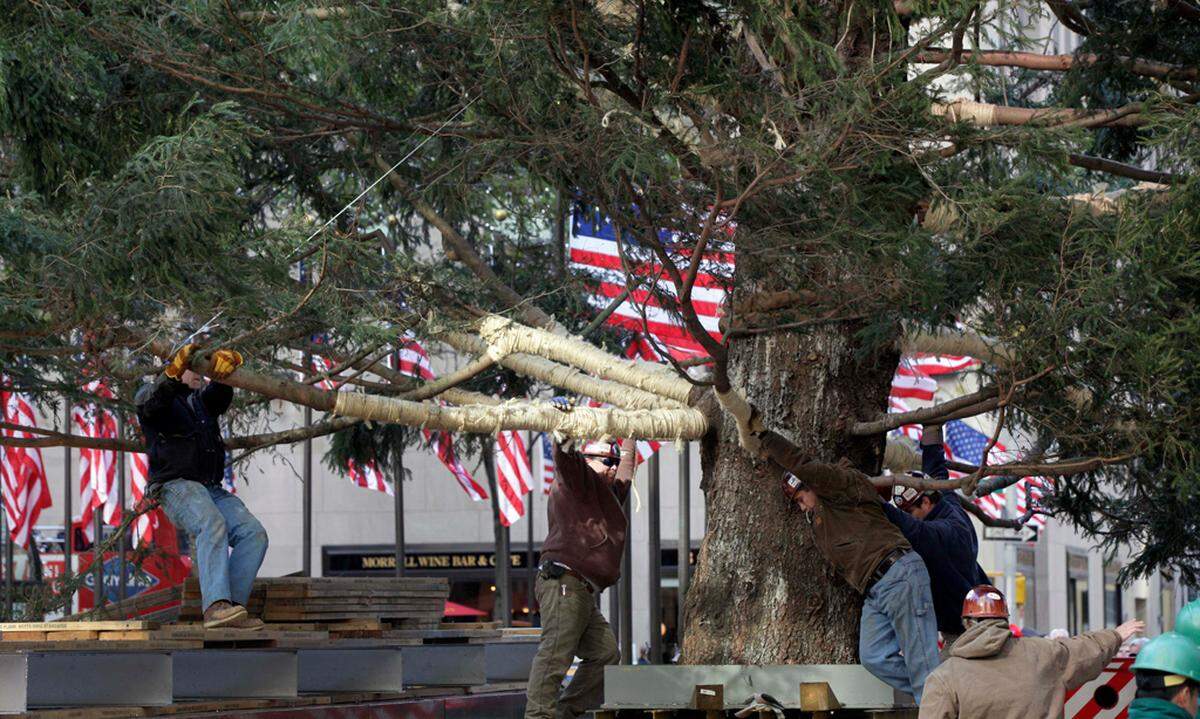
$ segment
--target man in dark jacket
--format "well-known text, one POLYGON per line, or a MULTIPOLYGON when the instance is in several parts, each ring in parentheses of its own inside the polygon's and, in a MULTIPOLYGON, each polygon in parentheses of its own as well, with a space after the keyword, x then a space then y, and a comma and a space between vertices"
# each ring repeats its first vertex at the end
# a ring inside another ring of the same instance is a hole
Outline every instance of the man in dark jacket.
POLYGON ((139 422, 146 439, 149 462, 149 485, 172 522, 193 537, 204 611, 204 627, 260 629, 263 621, 248 616, 244 606, 267 549, 267 535, 261 524, 238 498, 221 487, 224 471, 225 447, 220 435, 218 419, 230 406, 234 389, 218 381, 233 373, 243 363, 239 353, 222 348, 212 353, 210 375, 214 381, 206 383, 204 376, 187 369, 196 346, 186 345, 176 353, 160 378, 138 390, 135 400, 139 422))
MULTIPOLYGON (((932 594, 938 629, 943 634, 943 657, 964 629, 960 616, 962 599, 972 587, 988 583, 987 575, 977 563, 978 539, 970 519, 952 492, 925 492, 896 485, 893 502, 897 506, 885 505, 884 509, 890 521, 898 527, 924 561, 930 576, 932 594)), ((925 476, 943 480, 949 477, 942 442, 941 425, 929 425, 924 428, 921 441, 923 472, 925 476)))
MULTIPOLYGON (((624 440, 618 456, 615 445, 597 442, 587 444, 582 451, 567 452, 560 446, 555 447, 555 462, 558 476, 548 499, 548 531, 541 555, 542 559, 535 587, 542 621, 541 641, 529 676, 525 719, 552 719, 577 717, 599 706, 602 700, 604 666, 618 662, 619 652, 612 630, 596 604, 600 592, 617 582, 627 533, 627 519, 622 506, 628 495, 636 464, 635 442, 624 440), (569 685, 560 693, 561 683, 575 656, 582 660, 569 685)), ((554 402, 564 412, 571 408, 566 402, 554 402)))

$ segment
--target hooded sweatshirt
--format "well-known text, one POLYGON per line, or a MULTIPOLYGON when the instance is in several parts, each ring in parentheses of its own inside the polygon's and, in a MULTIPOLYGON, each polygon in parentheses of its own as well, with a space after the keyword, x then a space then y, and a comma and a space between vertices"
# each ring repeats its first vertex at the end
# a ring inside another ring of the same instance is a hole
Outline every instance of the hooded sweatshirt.
POLYGON ((1121 646, 1120 635, 1114 630, 1100 630, 1064 640, 1012 637, 1006 619, 989 619, 968 627, 950 651, 950 657, 928 677, 919 714, 920 719, 984 718, 991 719, 1062 719, 1066 692, 1096 678, 1121 646))

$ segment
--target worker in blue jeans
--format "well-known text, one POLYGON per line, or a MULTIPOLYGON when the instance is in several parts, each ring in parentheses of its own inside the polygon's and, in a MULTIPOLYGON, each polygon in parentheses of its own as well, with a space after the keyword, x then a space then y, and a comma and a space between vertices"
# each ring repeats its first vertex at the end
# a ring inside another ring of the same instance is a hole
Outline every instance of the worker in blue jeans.
POLYGON ((859 659, 869 672, 897 690, 912 695, 919 705, 927 676, 938 666, 937 630, 928 570, 901 531, 886 518, 881 497, 865 474, 843 465, 812 462, 796 444, 764 427, 758 413, 738 391, 717 392, 718 403, 737 420, 739 444, 754 456, 771 460, 785 470, 784 494, 804 511, 816 548, 849 585, 865 597, 860 622, 859 659))
POLYGON ((169 519, 193 538, 204 611, 204 626, 253 630, 263 628, 261 619, 249 617, 245 605, 267 549, 267 534, 259 521, 251 514, 240 499, 221 488, 226 452, 217 421, 232 403, 233 388, 220 382, 242 364, 240 353, 222 348, 212 353, 209 374, 214 381, 206 382, 204 376, 188 369, 195 346, 187 345, 175 353, 161 377, 139 389, 135 399, 139 421, 146 440, 149 463, 149 492, 156 496, 169 519))

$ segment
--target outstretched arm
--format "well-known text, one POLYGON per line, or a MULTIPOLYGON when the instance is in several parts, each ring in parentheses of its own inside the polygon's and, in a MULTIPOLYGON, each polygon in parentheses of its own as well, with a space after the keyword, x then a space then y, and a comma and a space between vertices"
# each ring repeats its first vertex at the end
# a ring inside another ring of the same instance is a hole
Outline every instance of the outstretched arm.
POLYGON ((925 425, 921 439, 922 461, 922 470, 925 475, 932 478, 944 480, 950 478, 943 445, 943 433, 941 425, 925 425))

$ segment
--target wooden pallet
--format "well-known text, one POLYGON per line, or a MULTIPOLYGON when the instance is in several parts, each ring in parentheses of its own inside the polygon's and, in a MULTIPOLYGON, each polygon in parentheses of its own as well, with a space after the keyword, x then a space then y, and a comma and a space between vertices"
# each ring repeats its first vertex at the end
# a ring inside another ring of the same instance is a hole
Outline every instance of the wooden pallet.
POLYGON ((200 624, 161 625, 151 622, 123 621, 109 621, 79 622, 14 623, 0 624, 0 649, 121 649, 138 648, 153 649, 219 647, 284 647, 296 644, 308 645, 330 641, 330 632, 317 629, 279 631, 269 630, 250 631, 224 628, 206 629, 200 624))

